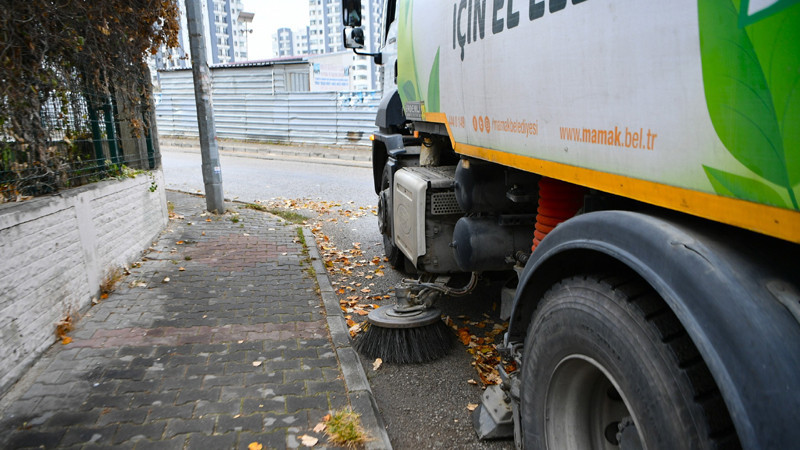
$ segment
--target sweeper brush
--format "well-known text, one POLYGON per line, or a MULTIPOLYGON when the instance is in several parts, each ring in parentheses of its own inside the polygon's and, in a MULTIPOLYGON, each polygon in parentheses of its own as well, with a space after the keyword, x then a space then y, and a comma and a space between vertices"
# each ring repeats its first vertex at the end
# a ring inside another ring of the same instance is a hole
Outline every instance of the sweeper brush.
POLYGON ((441 319, 441 311, 432 306, 442 295, 459 296, 472 292, 477 283, 477 274, 472 274, 469 284, 463 288, 455 289, 448 287, 443 283, 439 283, 405 280, 403 284, 395 289, 395 304, 381 307, 370 312, 367 317, 368 323, 365 333, 355 340, 354 347, 365 356, 371 358, 381 358, 384 362, 405 364, 429 362, 445 356, 452 348, 453 334, 441 319))
POLYGON ((355 341, 355 348, 362 354, 370 358, 381 358, 384 362, 405 364, 429 362, 445 356, 451 350, 453 338, 452 333, 441 319, 441 312, 434 308, 405 313, 396 311, 396 305, 388 305, 370 312, 366 332, 355 341))

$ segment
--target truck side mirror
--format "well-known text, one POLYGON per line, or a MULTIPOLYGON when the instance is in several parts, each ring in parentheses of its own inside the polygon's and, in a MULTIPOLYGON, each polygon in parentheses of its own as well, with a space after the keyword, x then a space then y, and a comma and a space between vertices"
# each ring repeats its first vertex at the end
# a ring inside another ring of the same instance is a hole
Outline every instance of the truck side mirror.
POLYGON ((342 0, 343 25, 346 27, 361 27, 361 0, 342 0))
POLYGON ((345 48, 354 49, 360 49, 364 48, 365 39, 363 30, 359 27, 355 28, 347 27, 343 29, 344 39, 343 39, 345 48))

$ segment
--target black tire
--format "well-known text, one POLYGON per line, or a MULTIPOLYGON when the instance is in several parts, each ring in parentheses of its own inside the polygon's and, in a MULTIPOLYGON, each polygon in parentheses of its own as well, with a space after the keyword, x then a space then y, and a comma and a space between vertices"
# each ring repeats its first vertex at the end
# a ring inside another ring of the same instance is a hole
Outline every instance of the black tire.
POLYGON ((658 295, 638 277, 579 276, 565 279, 551 288, 544 296, 528 329, 522 366, 521 411, 522 440, 526 449, 577 449, 616 448, 680 449, 739 448, 728 413, 709 371, 677 318, 658 295))
POLYGON ((390 167, 387 164, 384 168, 381 180, 381 189, 379 193, 378 212, 379 229, 383 239, 384 253, 389 263, 394 269, 405 271, 407 264, 405 264, 406 259, 404 255, 398 247, 394 245, 392 234, 392 225, 393 221, 392 214, 392 192, 390 167))

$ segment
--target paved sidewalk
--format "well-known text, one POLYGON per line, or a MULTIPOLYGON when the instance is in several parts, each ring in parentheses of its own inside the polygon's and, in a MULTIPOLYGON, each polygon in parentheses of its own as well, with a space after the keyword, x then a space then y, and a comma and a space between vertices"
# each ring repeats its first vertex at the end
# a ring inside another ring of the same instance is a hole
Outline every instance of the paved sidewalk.
MULTIPOLYGON (((233 156, 245 156, 249 158, 314 161, 331 165, 337 165, 361 167, 371 167, 372 150, 370 146, 356 145, 334 147, 304 144, 300 145, 282 144, 274 144, 262 142, 253 142, 218 139, 218 149, 221 153, 233 156)), ((159 141, 161 151, 200 152, 199 140, 195 138, 183 138, 160 136, 159 141)))
POLYGON ((312 430, 329 411, 352 404, 373 439, 367 448, 390 448, 362 369, 348 339, 338 305, 309 231, 304 232, 310 247, 306 253, 298 235, 298 227, 269 214, 228 203, 229 213, 223 216, 205 215, 205 199, 186 194, 167 192, 177 215, 141 264, 120 280, 115 291, 79 319, 67 345, 56 344, 0 402, 0 448, 61 448, 184 449, 246 448, 255 441, 267 448, 300 448, 303 434, 319 438, 318 448, 326 445, 325 436, 312 430))

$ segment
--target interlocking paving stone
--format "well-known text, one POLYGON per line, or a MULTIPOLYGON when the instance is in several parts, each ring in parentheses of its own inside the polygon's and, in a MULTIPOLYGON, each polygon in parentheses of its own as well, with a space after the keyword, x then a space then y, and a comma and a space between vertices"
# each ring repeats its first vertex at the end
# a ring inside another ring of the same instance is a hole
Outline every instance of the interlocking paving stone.
POLYGON ((7 404, 0 418, 0 447, 179 449, 188 448, 246 448, 252 442, 259 442, 266 448, 293 448, 330 409, 347 405, 346 390, 331 340, 316 283, 303 269, 307 261, 297 237, 297 228, 272 215, 227 204, 240 220, 232 223, 230 214, 221 216, 204 213, 205 199, 185 194, 167 193, 176 215, 160 238, 117 286, 116 291, 85 314, 71 334, 73 343, 51 349, 37 364, 42 370, 31 370, 32 381, 7 404))

